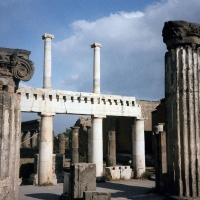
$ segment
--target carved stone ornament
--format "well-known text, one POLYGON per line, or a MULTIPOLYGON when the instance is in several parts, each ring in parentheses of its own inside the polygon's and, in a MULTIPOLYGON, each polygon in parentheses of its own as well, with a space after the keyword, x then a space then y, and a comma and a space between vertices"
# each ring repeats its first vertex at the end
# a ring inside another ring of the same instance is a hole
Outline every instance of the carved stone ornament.
POLYGON ((184 21, 167 21, 169 22, 165 22, 164 27, 162 31, 163 41, 167 45, 167 49, 170 49, 179 46, 189 45, 193 47, 193 48, 197 48, 199 46, 200 42, 200 24, 192 23, 184 21))
POLYGON ((0 48, 0 86, 1 84, 3 89, 9 87, 14 93, 18 87, 20 79, 21 80, 26 81, 30 80, 33 75, 34 71, 34 64, 30 59, 29 61, 29 56, 31 52, 26 50, 18 49, 0 48))

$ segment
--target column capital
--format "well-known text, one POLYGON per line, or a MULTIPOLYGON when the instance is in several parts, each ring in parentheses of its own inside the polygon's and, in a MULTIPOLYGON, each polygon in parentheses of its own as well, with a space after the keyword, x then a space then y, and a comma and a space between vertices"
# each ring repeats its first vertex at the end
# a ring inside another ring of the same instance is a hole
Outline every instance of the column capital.
POLYGON ((80 127, 78 126, 74 126, 69 128, 73 129, 71 130, 76 129, 80 129, 80 127))
POLYGON ((167 21, 169 22, 165 22, 164 27, 162 31, 163 41, 166 45, 168 50, 175 47, 179 46, 183 46, 187 45, 191 46, 195 48, 200 44, 200 24, 192 23, 184 21, 167 21))
POLYGON ((53 34, 49 34, 45 33, 42 37, 43 40, 47 38, 53 39, 54 37, 54 35, 53 34))
POLYGON ((40 116, 43 116, 50 117, 55 115, 55 113, 49 112, 42 112, 37 114, 40 116))
POLYGON ((97 47, 102 48, 102 45, 99 43, 95 43, 91 45, 91 48, 93 48, 97 47))

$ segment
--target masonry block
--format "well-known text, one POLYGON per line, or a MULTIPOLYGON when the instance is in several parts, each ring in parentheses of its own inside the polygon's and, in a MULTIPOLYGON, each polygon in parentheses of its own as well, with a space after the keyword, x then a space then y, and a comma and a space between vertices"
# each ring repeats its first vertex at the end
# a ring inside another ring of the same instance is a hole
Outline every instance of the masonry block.
POLYGON ((73 199, 79 198, 83 198, 83 192, 86 191, 95 191, 96 189, 96 165, 91 163, 79 163, 71 165, 70 170, 70 198, 73 199))
POLYGON ((89 191, 85 191, 83 195, 83 200, 110 200, 111 198, 111 197, 110 193, 103 192, 89 191))
POLYGON ((114 167, 106 167, 105 170, 105 178, 107 181, 120 180, 120 167, 116 166, 114 167))
POLYGON ((130 166, 121 166, 120 169, 120 179, 124 179, 123 180, 127 179, 131 179, 132 175, 132 168, 131 170, 130 166))

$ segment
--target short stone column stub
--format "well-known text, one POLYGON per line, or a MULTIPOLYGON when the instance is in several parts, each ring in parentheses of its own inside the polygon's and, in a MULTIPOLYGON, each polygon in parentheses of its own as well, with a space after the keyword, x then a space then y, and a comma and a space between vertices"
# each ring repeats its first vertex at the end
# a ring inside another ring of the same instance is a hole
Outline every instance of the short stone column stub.
POLYGON ((42 37, 42 38, 44 41, 44 64, 43 81, 43 88, 45 88, 50 89, 51 87, 51 41, 54 37, 55 36, 51 34, 47 34, 45 33, 42 37))
POLYGON ((135 117, 134 121, 134 125, 132 127, 132 162, 134 173, 134 177, 136 178, 140 178, 141 176, 145 171, 145 147, 144 130, 144 119, 136 119, 135 117))
POLYGON ((59 154, 65 154, 65 135, 63 134, 58 134, 59 146, 59 154))
POLYGON ((180 199, 200 199, 200 185, 199 181, 200 173, 200 166, 199 131, 200 123, 198 118, 200 109, 199 100, 199 74, 200 66, 199 62, 200 58, 200 52, 198 48, 200 43, 200 24, 191 23, 183 21, 169 21, 165 23, 163 30, 163 40, 167 47, 168 51, 165 55, 165 92, 167 115, 166 132, 167 130, 167 155, 168 191, 169 195, 174 196, 180 199))
POLYGON ((76 126, 71 127, 72 130, 71 135, 71 164, 74 164, 79 163, 79 151, 78 153, 79 149, 79 131, 80 127, 76 126))

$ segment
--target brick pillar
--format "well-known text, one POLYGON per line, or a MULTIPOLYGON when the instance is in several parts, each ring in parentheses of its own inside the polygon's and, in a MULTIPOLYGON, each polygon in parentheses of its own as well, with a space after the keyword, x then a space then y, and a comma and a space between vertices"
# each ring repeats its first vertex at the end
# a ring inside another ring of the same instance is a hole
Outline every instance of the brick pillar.
POLYGON ((170 21, 165 23, 163 30, 163 41, 166 43, 168 51, 165 56, 165 93, 167 113, 167 122, 166 126, 167 130, 167 157, 168 179, 168 192, 171 196, 175 196, 180 199, 200 199, 200 153, 199 148, 200 124, 199 120, 200 104, 200 86, 199 88, 200 80, 199 72, 200 70, 200 51, 198 47, 200 43, 200 25, 183 21, 170 21))

